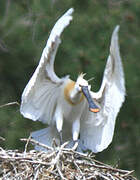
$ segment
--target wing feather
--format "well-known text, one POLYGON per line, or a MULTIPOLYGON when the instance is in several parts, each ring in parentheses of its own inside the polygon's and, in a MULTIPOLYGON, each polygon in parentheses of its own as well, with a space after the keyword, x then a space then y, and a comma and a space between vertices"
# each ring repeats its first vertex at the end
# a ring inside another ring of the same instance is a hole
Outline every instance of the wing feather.
POLYGON ((45 123, 51 124, 50 123, 52 119, 52 115, 56 105, 57 97, 58 99, 60 89, 65 79, 66 78, 61 78, 61 79, 55 74, 54 69, 54 62, 56 53, 59 45, 61 41, 60 38, 61 34, 63 31, 69 24, 72 19, 73 8, 71 8, 57 21, 51 32, 45 48, 44 49, 38 66, 23 92, 20 110, 24 117, 34 120, 34 121, 39 120, 45 123))
POLYGON ((119 26, 116 26, 112 36, 110 50, 110 54, 108 58, 104 73, 102 84, 100 90, 96 93, 91 92, 91 96, 97 101, 100 106, 100 112, 95 114, 96 113, 91 113, 87 108, 84 112, 85 116, 83 116, 81 126, 81 136, 80 136, 83 144, 89 149, 91 149, 94 153, 99 152, 108 147, 112 140, 114 132, 115 122, 116 118, 121 106, 124 101, 125 97, 125 84, 123 68, 120 55, 118 41, 118 34, 119 26))

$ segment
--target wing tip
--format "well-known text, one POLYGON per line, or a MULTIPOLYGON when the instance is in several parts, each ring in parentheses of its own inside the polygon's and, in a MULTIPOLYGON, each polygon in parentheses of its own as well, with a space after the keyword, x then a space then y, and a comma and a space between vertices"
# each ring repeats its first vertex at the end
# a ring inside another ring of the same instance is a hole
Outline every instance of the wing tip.
POLYGON ((70 15, 74 12, 74 8, 72 6, 66 13, 70 15))
POLYGON ((118 33, 120 28, 120 25, 116 25, 116 27, 115 27, 113 32, 112 35, 112 39, 114 39, 114 37, 118 37, 118 33))
POLYGON ((120 28, 120 25, 116 25, 115 29, 113 30, 117 32, 118 32, 120 28))
POLYGON ((116 25, 116 28, 115 26, 114 30, 112 34, 111 41, 110 49, 110 53, 114 51, 116 48, 116 47, 119 48, 118 39, 119 39, 118 34, 120 27, 120 25, 116 25))
POLYGON ((71 8, 67 10, 63 15, 63 17, 69 17, 71 22, 72 18, 72 15, 74 11, 74 8, 71 8))
POLYGON ((47 42, 48 43, 50 41, 54 41, 54 37, 56 36, 60 37, 62 32, 63 32, 63 30, 70 24, 70 20, 71 22, 73 18, 72 15, 73 11, 74 13, 74 8, 71 8, 67 10, 56 22, 50 34, 50 36, 47 42))

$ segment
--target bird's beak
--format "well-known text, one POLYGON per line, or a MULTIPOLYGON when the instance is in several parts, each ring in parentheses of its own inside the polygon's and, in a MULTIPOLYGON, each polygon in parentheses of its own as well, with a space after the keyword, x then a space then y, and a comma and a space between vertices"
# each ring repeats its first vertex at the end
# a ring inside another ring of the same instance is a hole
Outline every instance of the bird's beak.
POLYGON ((94 102, 89 92, 88 87, 89 86, 81 86, 82 91, 87 100, 89 105, 89 109, 90 111, 95 113, 99 112, 99 108, 98 107, 94 102))

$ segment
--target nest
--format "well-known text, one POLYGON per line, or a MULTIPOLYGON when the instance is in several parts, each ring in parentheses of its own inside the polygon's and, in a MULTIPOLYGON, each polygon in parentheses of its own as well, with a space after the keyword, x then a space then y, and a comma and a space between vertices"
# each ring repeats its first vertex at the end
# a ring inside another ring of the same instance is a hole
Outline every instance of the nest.
POLYGON ((86 154, 77 152, 73 149, 69 149, 65 147, 66 143, 59 147, 56 146, 52 148, 37 142, 31 139, 22 139, 22 141, 26 141, 25 149, 23 153, 17 150, 5 150, 0 147, 0 179, 5 180, 15 180, 13 179, 20 180, 27 179, 34 180, 69 179, 74 179, 72 180, 81 179, 86 180, 90 179, 95 180, 137 180, 132 175, 133 171, 128 171, 120 169, 115 168, 103 163, 96 160, 93 154, 86 154), (30 142, 37 145, 42 146, 47 149, 47 153, 42 151, 40 152, 33 150, 27 151, 27 147, 30 142))

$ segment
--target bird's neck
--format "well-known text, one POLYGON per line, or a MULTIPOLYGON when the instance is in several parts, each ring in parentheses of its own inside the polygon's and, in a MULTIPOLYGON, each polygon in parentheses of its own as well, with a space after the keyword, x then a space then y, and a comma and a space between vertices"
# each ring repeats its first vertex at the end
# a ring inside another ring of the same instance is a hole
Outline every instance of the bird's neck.
POLYGON ((75 82, 71 80, 67 80, 69 81, 67 82, 64 88, 64 96, 68 103, 72 105, 75 105, 80 103, 84 98, 84 97, 83 93, 78 91, 75 86, 75 82))

